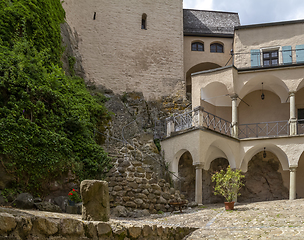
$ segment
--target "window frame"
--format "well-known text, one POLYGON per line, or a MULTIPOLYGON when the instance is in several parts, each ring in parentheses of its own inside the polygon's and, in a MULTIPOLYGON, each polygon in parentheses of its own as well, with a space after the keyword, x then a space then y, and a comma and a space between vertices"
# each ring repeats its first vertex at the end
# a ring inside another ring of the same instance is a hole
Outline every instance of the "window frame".
POLYGON ((283 62, 282 50, 282 46, 276 46, 272 47, 260 48, 260 62, 262 67, 269 67, 278 66, 282 64, 283 62), (264 62, 264 53, 271 52, 273 52, 276 51, 278 52, 278 58, 277 56, 278 61, 277 65, 265 65, 264 62))
POLYGON ((205 52, 204 51, 204 43, 197 41, 193 42, 191 44, 191 51, 205 52), (202 46, 202 50, 199 50, 199 46, 202 46), (195 45, 195 49, 193 48, 195 45))
POLYGON ((142 15, 141 25, 141 29, 143 30, 147 30, 147 15, 148 14, 144 13, 142 15))
POLYGON ((224 44, 223 43, 215 42, 213 43, 211 43, 210 46, 210 53, 224 53, 224 44), (223 51, 218 51, 218 47, 221 46, 222 50, 223 51), (215 46, 215 51, 212 51, 212 46, 215 46))

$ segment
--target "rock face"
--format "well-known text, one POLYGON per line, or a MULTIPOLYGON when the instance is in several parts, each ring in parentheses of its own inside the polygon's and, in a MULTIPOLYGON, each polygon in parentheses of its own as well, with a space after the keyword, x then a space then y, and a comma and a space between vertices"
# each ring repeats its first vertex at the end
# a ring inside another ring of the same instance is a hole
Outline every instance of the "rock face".
POLYGON ((56 212, 62 212, 61 208, 57 205, 53 204, 49 202, 41 202, 33 204, 41 211, 56 212))
POLYGON ((110 213, 109 194, 108 183, 104 181, 90 180, 83 180, 80 186, 80 190, 83 202, 82 213, 82 219, 90 221, 108 221, 110 213))
POLYGON ((17 208, 26 209, 30 209, 34 207, 34 203, 33 196, 31 194, 27 193, 23 193, 19 194, 15 200, 15 203, 17 208))

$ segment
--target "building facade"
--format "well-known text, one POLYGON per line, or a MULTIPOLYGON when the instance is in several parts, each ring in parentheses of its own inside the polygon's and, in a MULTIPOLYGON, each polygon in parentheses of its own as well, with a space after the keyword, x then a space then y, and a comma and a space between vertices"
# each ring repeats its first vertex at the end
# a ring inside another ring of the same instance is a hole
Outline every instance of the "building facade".
MULTIPOLYGON (((303 132, 304 92, 304 20, 262 24, 235 27, 233 42, 233 63, 228 66, 191 74, 192 86, 192 111, 179 116, 175 116, 167 120, 167 137, 162 142, 162 146, 165 152, 165 157, 173 172, 180 172, 179 163, 182 155, 187 151, 191 156, 196 170, 195 189, 195 199, 198 203, 202 202, 203 196, 202 169, 208 170, 213 160, 224 157, 232 168, 240 169, 244 172, 248 172, 248 166, 254 157, 260 154, 260 161, 264 160, 269 153, 279 163, 276 171, 282 179, 282 183, 289 191, 289 199, 304 197, 304 190, 302 186, 304 167, 304 137, 303 132)), ((262 181, 256 181, 256 185, 262 184, 262 181)))

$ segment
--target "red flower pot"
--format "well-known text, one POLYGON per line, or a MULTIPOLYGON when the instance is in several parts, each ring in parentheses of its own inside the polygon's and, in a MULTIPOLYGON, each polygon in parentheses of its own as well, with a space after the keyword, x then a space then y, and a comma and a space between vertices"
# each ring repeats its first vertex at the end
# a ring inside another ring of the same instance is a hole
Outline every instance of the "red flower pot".
POLYGON ((234 203, 236 202, 224 202, 225 204, 225 210, 234 210, 234 203))

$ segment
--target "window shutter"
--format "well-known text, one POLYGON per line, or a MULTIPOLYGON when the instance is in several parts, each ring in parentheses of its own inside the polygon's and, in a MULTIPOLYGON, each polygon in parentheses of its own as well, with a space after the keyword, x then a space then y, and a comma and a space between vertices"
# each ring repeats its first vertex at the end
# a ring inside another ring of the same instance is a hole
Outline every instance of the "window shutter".
POLYGON ((299 63, 304 62, 304 45, 296 45, 296 57, 297 63, 299 63))
POLYGON ((257 67, 261 65, 260 60, 260 50, 258 49, 252 49, 251 52, 251 67, 257 67))
POLYGON ((283 64, 291 64, 292 62, 292 47, 290 46, 283 46, 282 48, 283 64))

